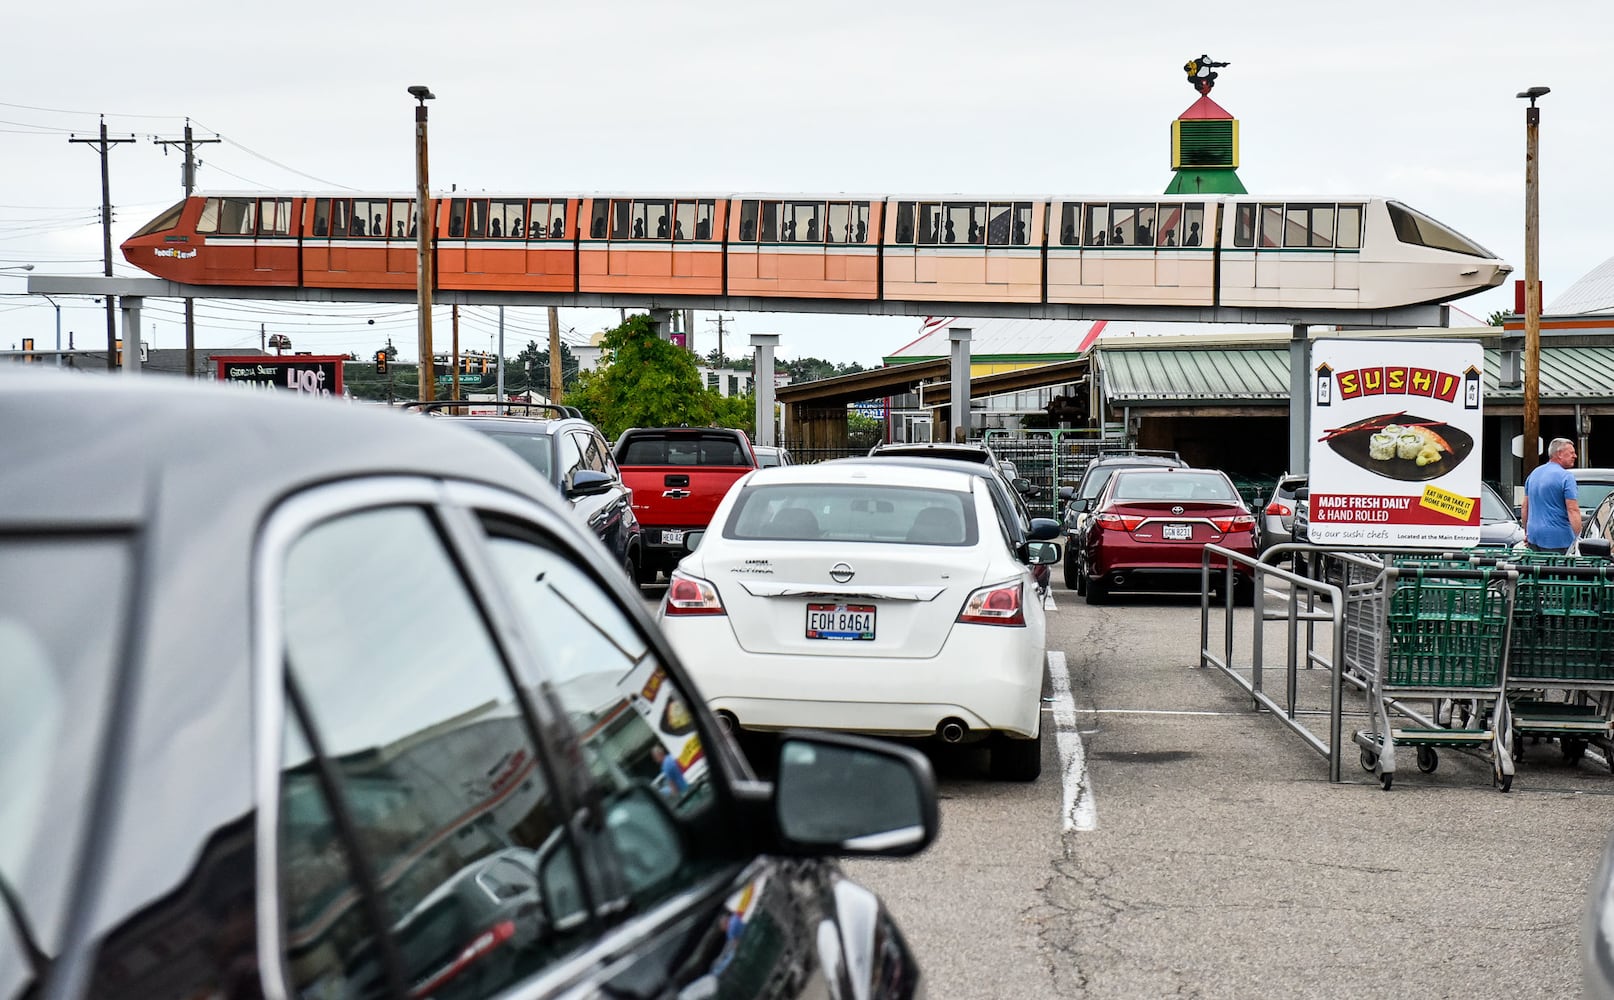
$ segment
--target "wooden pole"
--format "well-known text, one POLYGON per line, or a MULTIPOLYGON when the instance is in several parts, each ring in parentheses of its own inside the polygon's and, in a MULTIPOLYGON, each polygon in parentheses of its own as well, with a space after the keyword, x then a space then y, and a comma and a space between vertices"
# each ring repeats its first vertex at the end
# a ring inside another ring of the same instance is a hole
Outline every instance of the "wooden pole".
POLYGON ((562 404, 563 380, 560 330, 557 306, 550 306, 548 310, 549 334, 549 390, 550 402, 557 405, 562 404))
POLYGON ((1540 350, 1540 289, 1538 279, 1538 252, 1539 110, 1532 95, 1526 115, 1527 125, 1525 287, 1526 296, 1525 325, 1526 332, 1523 413, 1524 426, 1521 446, 1523 475, 1527 477, 1539 464, 1539 372, 1540 350))

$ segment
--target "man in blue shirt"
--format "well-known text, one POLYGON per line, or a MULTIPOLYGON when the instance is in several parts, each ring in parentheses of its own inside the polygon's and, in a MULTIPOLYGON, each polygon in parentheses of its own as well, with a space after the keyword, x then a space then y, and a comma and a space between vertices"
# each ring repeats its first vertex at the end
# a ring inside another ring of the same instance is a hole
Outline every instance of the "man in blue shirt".
POLYGON ((1526 481, 1522 513, 1526 531, 1526 545, 1530 550, 1563 553, 1572 546, 1582 530, 1582 517, 1577 498, 1578 485, 1568 470, 1575 465, 1576 451, 1573 442, 1563 438, 1554 438, 1547 448, 1548 460, 1531 472, 1526 481))

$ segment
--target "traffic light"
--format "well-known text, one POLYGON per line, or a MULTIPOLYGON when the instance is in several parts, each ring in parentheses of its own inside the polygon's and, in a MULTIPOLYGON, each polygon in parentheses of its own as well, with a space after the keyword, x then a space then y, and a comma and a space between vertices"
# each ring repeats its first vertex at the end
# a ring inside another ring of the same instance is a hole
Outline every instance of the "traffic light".
POLYGON ((375 373, 378 375, 386 375, 388 372, 388 358, 386 350, 382 349, 375 352, 375 373))
POLYGON ((490 363, 490 356, 485 354, 480 356, 481 363, 480 372, 484 375, 488 374, 490 363))

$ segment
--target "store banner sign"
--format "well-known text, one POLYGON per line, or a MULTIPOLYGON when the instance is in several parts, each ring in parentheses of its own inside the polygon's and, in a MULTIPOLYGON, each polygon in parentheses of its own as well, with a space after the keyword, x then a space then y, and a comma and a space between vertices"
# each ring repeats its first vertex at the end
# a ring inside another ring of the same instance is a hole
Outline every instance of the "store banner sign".
POLYGON ((1480 524, 1483 348, 1477 343, 1449 341, 1317 340, 1311 346, 1310 411, 1311 415, 1309 537, 1313 544, 1371 548, 1462 548, 1478 544, 1480 524))

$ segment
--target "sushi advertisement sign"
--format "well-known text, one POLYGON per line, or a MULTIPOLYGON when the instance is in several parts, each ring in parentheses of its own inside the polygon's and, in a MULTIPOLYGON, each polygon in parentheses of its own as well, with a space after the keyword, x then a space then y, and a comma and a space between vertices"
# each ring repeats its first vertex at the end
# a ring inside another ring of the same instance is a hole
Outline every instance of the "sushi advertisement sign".
POLYGON ((1483 349, 1479 344, 1449 341, 1317 340, 1312 346, 1309 536, 1313 544, 1372 548, 1471 547, 1479 542, 1480 516, 1482 408, 1483 349))

